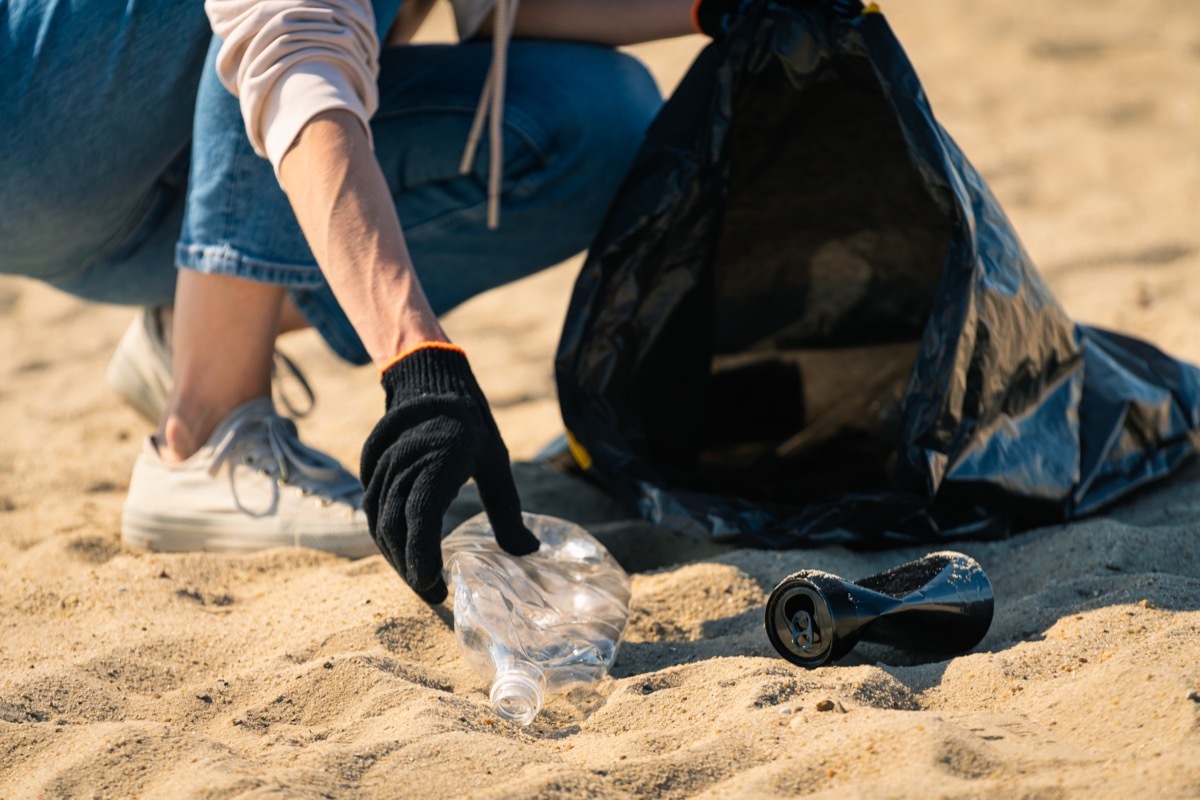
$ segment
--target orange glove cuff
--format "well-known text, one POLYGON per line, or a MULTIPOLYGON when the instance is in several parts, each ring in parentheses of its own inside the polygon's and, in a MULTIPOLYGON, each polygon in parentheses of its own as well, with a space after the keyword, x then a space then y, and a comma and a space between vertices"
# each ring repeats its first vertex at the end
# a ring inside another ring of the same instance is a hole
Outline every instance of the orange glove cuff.
POLYGON ((465 351, 460 347, 449 342, 433 341, 427 341, 414 346, 406 350, 395 356, 380 367, 379 372, 380 379, 382 380, 383 374, 402 360, 412 354, 420 350, 427 349, 440 349, 454 351, 466 355, 465 351))

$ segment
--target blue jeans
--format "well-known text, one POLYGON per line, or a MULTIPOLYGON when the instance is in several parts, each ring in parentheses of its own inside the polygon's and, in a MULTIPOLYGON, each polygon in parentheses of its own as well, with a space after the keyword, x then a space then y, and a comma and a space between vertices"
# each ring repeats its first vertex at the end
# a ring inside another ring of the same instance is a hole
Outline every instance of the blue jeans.
MULTIPOLYGON (((252 153, 236 101, 219 83, 211 64, 216 48, 199 3, 120 4, 95 0, 72 9, 43 0, 0 0, 0 82, 0 273, 28 275, 89 300, 157 306, 174 301, 175 266, 286 286, 293 301, 341 357, 364 364, 368 356, 318 269, 268 161, 252 153)), ((490 44, 402 46, 385 50, 381 59, 379 111, 371 122, 376 153, 392 193, 418 275, 436 313, 444 313, 471 296, 559 262, 587 246, 661 101, 652 78, 635 59, 610 49, 566 42, 516 41, 510 46, 501 224, 499 231, 486 230, 486 145, 468 175, 458 175, 459 162, 491 55, 490 44)), ((379 8, 380 27, 385 30, 395 9, 379 8)))

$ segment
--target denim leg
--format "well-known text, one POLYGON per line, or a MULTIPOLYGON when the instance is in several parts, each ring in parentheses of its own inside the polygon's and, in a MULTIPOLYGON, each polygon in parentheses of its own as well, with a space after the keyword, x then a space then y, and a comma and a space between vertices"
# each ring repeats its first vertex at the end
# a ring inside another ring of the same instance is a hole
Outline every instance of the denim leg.
POLYGON ((210 32, 201 4, 154 1, 135 4, 90 0, 68 3, 45 0, 0 0, 0 189, 0 272, 34 277, 95 301, 154 304, 171 301, 175 278, 172 251, 182 213, 182 195, 194 97, 210 32))
POLYGON ((435 311, 441 314, 477 294, 560 262, 588 247, 661 101, 655 82, 638 60, 612 49, 575 43, 520 41, 511 44, 505 115, 505 171, 499 231, 486 229, 487 138, 482 142, 470 175, 458 175, 459 164, 482 81, 492 54, 489 44, 472 44, 419 51, 414 47, 390 52, 383 62, 391 68, 381 82, 381 109, 372 124, 379 158, 392 187, 415 266, 435 311))
MULTIPOLYGON (((386 50, 381 60, 380 109, 372 122, 376 153, 393 194, 418 275, 437 314, 444 313, 471 296, 552 265, 587 246, 661 101, 652 78, 635 59, 610 49, 572 43, 519 41, 510 45, 505 123, 505 168, 500 231, 485 228, 487 148, 482 146, 471 171, 463 177, 457 170, 491 55, 490 44, 407 46, 386 50)), ((200 91, 188 210, 176 258, 181 266, 287 285, 295 302, 338 354, 355 363, 366 363, 367 354, 321 276, 268 163, 251 152, 242 132, 236 101, 218 85, 212 89, 207 73, 200 91)))
POLYGON ((297 222, 268 161, 255 154, 245 133, 238 100, 218 81, 215 64, 221 42, 214 37, 209 48, 196 102, 190 181, 182 232, 174 258, 180 267, 291 287, 315 287, 324 283, 297 222))

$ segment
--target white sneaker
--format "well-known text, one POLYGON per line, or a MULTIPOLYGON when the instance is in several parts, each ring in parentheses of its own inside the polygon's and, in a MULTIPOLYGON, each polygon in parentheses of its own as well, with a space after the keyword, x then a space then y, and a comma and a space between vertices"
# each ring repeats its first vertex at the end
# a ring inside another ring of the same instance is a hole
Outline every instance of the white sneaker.
MULTIPOLYGON (((159 309, 143 307, 129 326, 111 357, 107 370, 107 383, 149 421, 156 425, 161 418, 172 386, 173 353, 167 344, 159 309)), ((273 366, 273 392, 291 417, 300 418, 308 414, 315 404, 314 394, 303 374, 293 361, 281 352, 275 351, 273 366), (290 374, 304 396, 307 407, 301 410, 294 404, 278 379, 285 374, 290 374)))
POLYGON ((159 551, 249 552, 273 547, 306 547, 351 557, 361 557, 378 552, 368 532, 367 518, 360 507, 362 492, 361 482, 331 457, 301 443, 293 422, 277 415, 269 398, 258 398, 237 408, 225 418, 204 446, 186 461, 172 465, 161 460, 154 438, 148 438, 135 465, 122 517, 122 538, 127 544, 159 551))
POLYGON ((127 329, 113 354, 108 366, 106 375, 109 385, 125 398, 136 410, 153 423, 157 424, 160 418, 172 385, 172 353, 166 344, 160 317, 156 309, 143 308, 127 329))

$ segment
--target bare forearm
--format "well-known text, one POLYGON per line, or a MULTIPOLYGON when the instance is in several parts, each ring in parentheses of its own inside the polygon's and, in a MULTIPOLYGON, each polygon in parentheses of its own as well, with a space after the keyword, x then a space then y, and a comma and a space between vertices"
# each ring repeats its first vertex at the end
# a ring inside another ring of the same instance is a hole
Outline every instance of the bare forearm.
POLYGON ((303 232, 334 293, 374 361, 381 366, 419 342, 446 339, 415 276, 390 193, 361 126, 354 116, 341 110, 320 114, 310 121, 280 163, 280 178, 303 232))
MULTIPOLYGON (((669 38, 695 33, 691 18, 692 0, 520 0, 513 34, 520 37, 555 39, 567 39, 616 46, 669 38)), ((481 32, 491 33, 490 20, 481 32)))

